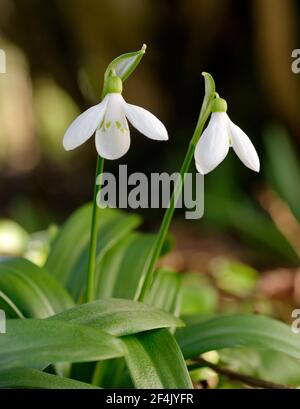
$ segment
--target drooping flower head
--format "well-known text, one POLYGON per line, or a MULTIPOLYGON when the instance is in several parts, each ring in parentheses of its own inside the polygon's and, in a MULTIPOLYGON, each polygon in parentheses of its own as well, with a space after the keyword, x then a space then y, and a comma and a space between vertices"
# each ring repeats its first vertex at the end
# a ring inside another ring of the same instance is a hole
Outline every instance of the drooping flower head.
POLYGON ((63 145, 66 150, 71 150, 85 143, 95 132, 96 136, 96 148, 100 156, 106 159, 113 160, 117 159, 126 154, 130 146, 130 133, 127 120, 140 132, 152 140, 164 141, 168 140, 168 133, 161 121, 148 111, 138 106, 126 103, 122 95, 122 80, 112 71, 106 83, 106 95, 102 102, 90 108, 79 116, 75 120, 66 131, 63 141, 63 145))
POLYGON ((256 151, 252 143, 246 134, 236 125, 232 122, 227 114, 227 104, 225 100, 217 97, 214 101, 212 109, 212 114, 208 125, 197 144, 194 155, 197 170, 203 175, 208 173, 217 167, 225 158, 231 146, 245 166, 259 173, 260 166, 260 162, 256 151))

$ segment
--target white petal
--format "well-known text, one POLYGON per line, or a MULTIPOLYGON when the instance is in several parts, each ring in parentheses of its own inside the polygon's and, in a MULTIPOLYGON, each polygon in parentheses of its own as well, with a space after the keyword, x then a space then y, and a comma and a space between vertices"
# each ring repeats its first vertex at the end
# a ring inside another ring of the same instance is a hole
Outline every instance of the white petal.
POLYGON ((260 167, 260 163, 259 158, 255 149, 252 143, 249 138, 239 127, 229 120, 229 124, 230 134, 232 142, 232 146, 235 152, 243 163, 249 168, 259 173, 260 167))
POLYGON ((67 130, 64 136, 63 145, 66 150, 71 150, 81 145, 89 139, 100 125, 104 116, 108 100, 108 96, 106 96, 102 102, 90 108, 77 117, 67 130))
POLYGON ((113 126, 109 130, 103 131, 103 128, 96 130, 96 148, 99 155, 106 159, 111 160, 115 160, 120 158, 126 154, 129 149, 130 145, 130 134, 128 128, 122 133, 117 127, 113 126))
POLYGON ((196 163, 196 167, 199 173, 205 174, 211 171, 223 161, 227 154, 229 149, 228 126, 228 118, 226 114, 222 112, 212 113, 209 124, 203 133, 196 147, 194 155, 196 163))
POLYGON ((121 157, 126 154, 130 146, 130 135, 126 118, 123 110, 125 102, 123 98, 120 94, 109 94, 110 96, 107 106, 105 117, 102 126, 96 132, 96 147, 99 155, 106 159, 111 160, 119 159, 121 157))
POLYGON ((154 140, 158 140, 162 141, 168 140, 168 134, 166 129, 162 122, 151 113, 148 111, 140 107, 131 104, 125 103, 124 110, 125 110, 125 114, 130 123, 140 132, 149 138, 154 140))

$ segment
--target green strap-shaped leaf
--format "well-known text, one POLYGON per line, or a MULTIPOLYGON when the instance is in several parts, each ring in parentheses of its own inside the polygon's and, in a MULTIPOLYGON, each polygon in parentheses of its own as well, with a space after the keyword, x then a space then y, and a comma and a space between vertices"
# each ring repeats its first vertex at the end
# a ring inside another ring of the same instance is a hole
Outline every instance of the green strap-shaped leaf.
MULTIPOLYGON (((138 287, 143 283, 143 277, 144 265, 152 250, 155 239, 155 235, 150 235, 135 233, 131 233, 129 236, 122 240, 110 250, 106 254, 101 264, 98 285, 97 297, 111 297, 134 298, 138 292, 138 287)), ((154 284, 156 294, 152 293, 146 301, 148 304, 152 304, 172 313, 178 312, 180 299, 180 292, 178 291, 178 276, 173 275, 166 272, 166 274, 158 274, 155 279, 154 284)), ((124 380, 122 375, 125 364, 123 359, 120 359, 111 361, 111 364, 103 362, 98 363, 93 379, 101 386, 110 384, 113 377, 115 387, 123 385, 124 380), (120 373, 119 377, 116 376, 116 372, 120 373)), ((142 318, 143 311, 140 311, 139 316, 142 319, 137 322, 134 321, 137 317, 132 316, 133 320, 132 324, 128 320, 128 329, 132 325, 137 325, 139 330, 135 330, 135 332, 140 332, 144 326, 144 330, 166 326, 174 328, 179 324, 178 322, 173 325, 166 325, 167 323, 171 324, 170 320, 165 321, 161 321, 162 316, 158 319, 152 320, 152 313, 142 318)), ((169 237, 164 246, 163 252, 168 251, 172 245, 172 241, 169 237)))
POLYGON ((87 325, 98 328, 112 335, 121 336, 132 334, 152 329, 177 326, 182 326, 183 322, 172 315, 164 311, 145 304, 127 300, 117 299, 109 299, 107 300, 99 300, 78 306, 51 317, 51 320, 62 320, 74 323, 87 325))
MULTIPOLYGON (((144 277, 142 276, 145 263, 151 252, 155 241, 155 235, 149 234, 143 234, 133 232, 121 240, 106 253, 97 271, 96 284, 96 292, 97 298, 116 298, 135 299, 138 292, 138 288, 142 285, 144 277)), ((172 238, 168 237, 162 250, 162 254, 168 252, 172 246, 172 238)))
POLYGON ((73 306, 74 302, 69 294, 55 278, 50 275, 43 269, 25 259, 19 258, 5 258, 0 260, 0 291, 4 294, 2 298, 0 293, 2 306, 10 317, 23 316, 27 317, 42 318, 48 317, 73 306))
POLYGON ((228 347, 242 346, 266 349, 284 353, 300 360, 300 335, 294 334, 289 326, 283 323, 265 316, 257 315, 225 315, 206 319, 200 318, 200 322, 195 321, 183 329, 178 330, 176 337, 186 359, 192 358, 210 350, 221 349, 228 347))
POLYGON ((128 351, 125 358, 131 377, 136 388, 145 389, 149 388, 162 389, 182 388, 189 389, 193 387, 188 373, 186 365, 179 347, 173 335, 167 329, 162 329, 142 333, 135 335, 124 337, 123 340, 127 347, 128 351))
POLYGON ((124 346, 120 340, 100 330, 87 326, 75 324, 57 320, 21 319, 7 320, 6 334, 0 334, 0 366, 1 370, 18 367, 31 366, 42 368, 51 363, 62 362, 83 362, 99 360, 122 356, 124 353, 124 346))
MULTIPOLYGON (((262 349, 244 348, 227 348, 219 352, 221 364, 239 373, 249 375, 253 377, 287 385, 300 385, 300 362, 285 354, 274 351, 262 349)), ((110 361, 102 361, 106 363, 110 361)))
POLYGON ((18 388, 35 389, 99 389, 99 387, 94 386, 90 384, 67 378, 46 373, 35 369, 27 368, 15 368, 10 370, 0 371, 0 388, 8 388, 13 389, 18 388))
POLYGON ((181 275, 171 269, 161 268, 155 273, 155 277, 153 283, 149 292, 146 298, 146 302, 157 307, 174 314, 175 316, 179 316, 180 311, 181 295, 181 285, 182 279, 181 275))
POLYGON ((138 287, 140 282, 144 264, 152 249, 155 240, 155 236, 151 235, 136 233, 132 233, 119 241, 104 257, 99 267, 99 271, 97 275, 96 288, 97 298, 107 298, 112 297, 119 298, 134 299, 138 287))
MULTIPOLYGON (((84 290, 88 263, 88 254, 90 235, 91 214, 92 208, 91 204, 87 204, 75 212, 66 222, 62 227, 52 245, 48 259, 46 263, 46 268, 49 273, 54 275, 73 296, 77 300, 84 290)), ((99 209, 99 234, 97 246, 97 265, 107 250, 109 249, 140 223, 140 217, 133 215, 127 215, 119 210, 106 208, 107 209, 99 209)))
POLYGON ((1 291, 0 292, 0 309, 4 310, 7 318, 24 318, 23 314, 22 313, 9 297, 1 291))

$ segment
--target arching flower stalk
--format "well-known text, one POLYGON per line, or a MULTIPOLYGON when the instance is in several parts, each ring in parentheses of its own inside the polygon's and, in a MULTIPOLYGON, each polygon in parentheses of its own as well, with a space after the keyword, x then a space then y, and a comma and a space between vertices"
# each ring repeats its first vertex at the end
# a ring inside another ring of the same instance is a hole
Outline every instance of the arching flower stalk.
MULTIPOLYGON (((123 83, 132 73, 139 63, 146 50, 146 46, 144 44, 140 51, 121 55, 110 63, 105 73, 102 97, 102 101, 81 114, 69 127, 64 136, 63 143, 65 150, 71 150, 76 148, 84 143, 94 134, 96 139, 96 148, 99 155, 96 168, 96 181, 103 172, 104 159, 113 160, 118 159, 127 153, 130 146, 130 134, 127 120, 137 129, 146 136, 151 139, 160 141, 164 141, 168 140, 168 133, 161 121, 148 111, 140 107, 126 103, 122 95, 123 83)), ((94 298, 94 290, 96 255, 97 248, 98 220, 99 210, 97 206, 97 197, 100 191, 101 183, 95 183, 91 227, 91 232, 87 278, 86 300, 91 302, 94 298)))
POLYGON ((181 193, 186 172, 188 172, 193 156, 195 159, 197 170, 202 174, 206 174, 215 168, 226 156, 231 145, 237 155, 246 166, 253 170, 258 172, 260 165, 258 156, 255 149, 247 135, 237 126, 230 120, 227 114, 227 104, 225 100, 220 98, 215 91, 215 84, 211 75, 207 73, 203 73, 205 80, 205 87, 206 91, 199 117, 194 133, 192 137, 180 171, 181 176, 176 183, 174 189, 168 208, 165 212, 163 220, 152 251, 146 263, 140 287, 135 299, 144 300, 151 285, 156 262, 159 257, 171 223, 177 200, 181 193), (204 126, 210 114, 212 114, 209 124, 203 133, 204 126))

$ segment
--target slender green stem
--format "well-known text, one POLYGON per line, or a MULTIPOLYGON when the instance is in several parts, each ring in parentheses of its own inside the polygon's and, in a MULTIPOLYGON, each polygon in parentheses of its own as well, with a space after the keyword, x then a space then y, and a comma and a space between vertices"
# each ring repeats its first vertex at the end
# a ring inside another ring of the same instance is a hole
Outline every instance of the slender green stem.
MULTIPOLYGON (((87 278, 87 289, 86 296, 87 302, 93 301, 94 297, 95 273, 95 269, 97 249, 98 222, 99 213, 99 209, 97 205, 97 196, 100 191, 101 187, 101 183, 95 183, 93 202, 92 216, 91 225, 91 230, 89 250, 89 256, 87 278)), ((98 175, 103 173, 104 161, 102 157, 98 156, 96 170, 96 180, 98 175)))
POLYGON ((142 302, 145 298, 148 290, 151 285, 153 278, 153 274, 156 262, 159 257, 168 232, 174 213, 177 201, 181 194, 185 178, 190 166, 198 140, 199 140, 205 124, 211 112, 211 105, 210 103, 202 115, 200 114, 194 133, 190 142, 189 147, 182 165, 180 172, 180 176, 176 181, 169 205, 165 212, 163 220, 152 251, 146 263, 145 268, 144 280, 142 284, 140 292, 135 298, 142 302))
MULTIPOLYGON (((89 250, 89 255, 87 277, 86 302, 90 302, 94 300, 95 273, 96 258, 97 250, 98 224, 99 209, 97 205, 97 196, 101 189, 101 183, 97 183, 97 179, 99 175, 102 175, 104 166, 104 159, 98 155, 97 160, 94 191, 93 202, 90 239, 89 250)), ((107 92, 107 84, 108 80, 104 78, 104 82, 103 87, 101 100, 103 100, 107 92)))

